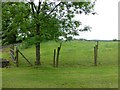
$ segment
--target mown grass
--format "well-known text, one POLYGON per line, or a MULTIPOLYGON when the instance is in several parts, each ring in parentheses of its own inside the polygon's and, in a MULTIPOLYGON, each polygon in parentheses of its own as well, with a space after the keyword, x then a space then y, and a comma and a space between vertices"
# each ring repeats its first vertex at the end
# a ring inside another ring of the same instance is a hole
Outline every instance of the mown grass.
MULTIPOLYGON (((28 67, 28 63, 20 56, 19 57, 19 66, 18 68, 16 67, 12 64, 11 68, 6 68, 2 69, 2 74, 3 80, 2 84, 3 88, 117 88, 118 86, 118 42, 99 42, 98 61, 98 66, 94 66, 93 61, 93 47, 97 44, 93 41, 87 42, 89 41, 76 41, 64 42, 61 49, 59 63, 59 67, 55 69, 52 65, 53 59, 53 49, 57 48, 60 44, 53 41, 48 42, 41 43, 41 61, 42 65, 38 66, 28 67)), ((35 48, 33 45, 31 48, 25 49, 20 49, 20 50, 34 65, 35 59, 35 48)), ((9 52, 8 54, 9 49, 5 49, 3 53, 3 57, 9 59, 10 61, 9 52)))

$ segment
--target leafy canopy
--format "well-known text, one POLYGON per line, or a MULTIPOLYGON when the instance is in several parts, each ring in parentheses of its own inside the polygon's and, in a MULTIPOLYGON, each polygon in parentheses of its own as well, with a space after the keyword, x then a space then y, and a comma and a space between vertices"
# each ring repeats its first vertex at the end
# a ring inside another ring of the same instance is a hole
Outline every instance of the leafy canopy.
POLYGON ((59 36, 62 36, 67 37, 68 34, 77 35, 79 31, 85 31, 89 29, 85 27, 85 28, 81 30, 77 29, 81 24, 81 22, 76 20, 71 19, 74 18, 75 14, 83 14, 81 13, 88 14, 95 14, 94 9, 95 2, 60 2, 62 1, 56 2, 51 2, 47 0, 48 1, 40 2, 39 2, 38 6, 34 4, 36 3, 30 2, 3 2, 2 5, 2 34, 3 44, 12 43, 14 43, 21 40, 22 41, 26 39, 27 40, 31 40, 31 43, 35 43, 40 41, 40 42, 44 40, 53 40, 51 39, 57 40, 59 36), (41 31, 39 36, 36 36, 36 24, 39 24, 40 26, 40 31, 41 31))

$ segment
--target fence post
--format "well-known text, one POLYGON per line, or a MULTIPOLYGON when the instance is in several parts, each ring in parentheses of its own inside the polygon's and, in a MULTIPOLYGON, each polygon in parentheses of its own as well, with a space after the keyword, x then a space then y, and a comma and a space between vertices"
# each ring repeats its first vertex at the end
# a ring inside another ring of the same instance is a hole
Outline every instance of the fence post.
POLYGON ((96 45, 94 48, 94 65, 97 66, 97 50, 98 50, 96 45))
POLYGON ((19 66, 18 57, 18 51, 19 51, 17 47, 16 48, 16 66, 18 67, 19 66))
POLYGON ((98 50, 98 44, 99 44, 97 40, 97 45, 96 46, 98 50))
POLYGON ((56 53, 56 49, 54 49, 54 53, 53 62, 53 67, 55 67, 55 61, 56 53))
POLYGON ((59 57, 59 55, 60 47, 57 48, 57 52, 56 63, 56 67, 58 67, 59 57))
POLYGON ((97 45, 95 45, 94 50, 94 65, 97 66, 97 62, 98 50, 98 42, 97 40, 97 45))

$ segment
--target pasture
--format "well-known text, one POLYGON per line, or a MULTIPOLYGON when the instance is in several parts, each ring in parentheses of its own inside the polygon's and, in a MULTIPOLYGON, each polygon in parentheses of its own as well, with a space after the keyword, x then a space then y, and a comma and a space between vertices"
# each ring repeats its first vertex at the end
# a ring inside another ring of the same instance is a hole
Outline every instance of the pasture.
MULTIPOLYGON (((20 54, 19 56, 19 67, 16 67, 11 61, 11 66, 8 68, 3 68, 2 71, 2 87, 5 88, 117 88, 118 86, 118 42, 99 42, 98 57, 98 65, 94 67, 94 55, 93 50, 96 43, 95 41, 83 41, 73 40, 75 41, 65 42, 63 43, 61 48, 58 68, 53 67, 52 62, 53 64, 53 50, 59 46, 59 43, 57 43, 53 41, 45 42, 41 43, 41 61, 42 65, 40 66, 34 66, 30 67, 29 65, 24 59, 20 54)), ((27 49, 19 48, 20 50, 30 61, 33 65, 35 62, 35 46, 31 46, 31 47, 27 49)), ((11 60, 10 57, 9 52, 9 48, 4 48, 6 49, 3 49, 2 57, 11 60)))

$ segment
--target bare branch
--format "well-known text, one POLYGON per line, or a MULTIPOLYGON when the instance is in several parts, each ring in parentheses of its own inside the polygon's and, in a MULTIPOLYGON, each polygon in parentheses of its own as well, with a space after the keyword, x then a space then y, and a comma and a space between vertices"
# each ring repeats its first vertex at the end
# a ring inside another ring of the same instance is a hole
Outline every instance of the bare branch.
MULTIPOLYGON (((61 2, 55 6, 55 7, 50 11, 51 12, 44 17, 48 17, 58 6, 62 3, 64 2, 61 2)), ((43 18, 39 19, 42 20, 42 19, 43 18)), ((45 6, 42 8, 43 9, 45 6)))
POLYGON ((47 6, 52 4, 54 2, 50 2, 52 3, 47 4, 42 7, 41 11, 44 10, 45 6, 47 5, 47 6))
POLYGON ((39 1, 39 3, 37 12, 39 15, 40 12, 40 8, 41 4, 40 0, 39 1))
POLYGON ((33 5, 37 13, 37 9, 34 3, 33 4, 33 5))
POLYGON ((55 6, 50 12, 48 15, 49 16, 59 5, 63 2, 61 2, 55 6))
POLYGON ((33 2, 29 2, 31 6, 32 10, 33 15, 35 13, 34 9, 33 2))
POLYGON ((33 1, 34 0, 30 0, 29 4, 30 2, 31 5, 32 11, 34 14, 36 10, 37 13, 37 9, 33 1))

